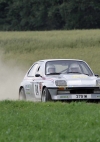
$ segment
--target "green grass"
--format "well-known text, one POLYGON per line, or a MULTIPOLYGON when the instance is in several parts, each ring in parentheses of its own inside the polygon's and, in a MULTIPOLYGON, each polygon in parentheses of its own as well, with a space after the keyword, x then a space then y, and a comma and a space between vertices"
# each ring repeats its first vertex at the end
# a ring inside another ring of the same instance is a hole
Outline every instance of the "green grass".
POLYGON ((85 60, 88 63, 95 73, 100 74, 100 66, 99 62, 100 56, 100 31, 99 29, 97 30, 82 30, 62 31, 43 31, 37 32, 39 31, 27 32, 0 32, 0 49, 4 51, 4 56, 6 60, 10 59, 14 59, 18 64, 22 64, 28 68, 31 65, 36 61, 38 60, 52 58, 72 58, 85 60))
POLYGON ((3 142, 66 142, 99 142, 100 140, 100 134, 99 136, 100 130, 100 104, 88 103, 83 102, 73 103, 73 102, 69 104, 67 103, 55 102, 57 103, 38 103, 28 102, 8 101, 4 101, 0 102, 0 141, 3 142))

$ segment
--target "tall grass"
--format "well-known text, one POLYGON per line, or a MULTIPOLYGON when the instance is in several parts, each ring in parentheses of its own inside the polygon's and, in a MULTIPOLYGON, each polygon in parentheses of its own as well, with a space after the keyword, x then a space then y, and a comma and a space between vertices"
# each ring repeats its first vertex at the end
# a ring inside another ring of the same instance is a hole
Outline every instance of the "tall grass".
POLYGON ((6 59, 14 59, 19 63, 21 63, 29 67, 33 62, 38 60, 52 58, 72 58, 85 60, 96 73, 100 74, 100 66, 99 62, 100 58, 100 31, 99 29, 97 30, 82 30, 62 31, 43 31, 37 32, 39 31, 25 32, 0 32, 0 49, 3 50, 4 50, 5 58, 6 59))

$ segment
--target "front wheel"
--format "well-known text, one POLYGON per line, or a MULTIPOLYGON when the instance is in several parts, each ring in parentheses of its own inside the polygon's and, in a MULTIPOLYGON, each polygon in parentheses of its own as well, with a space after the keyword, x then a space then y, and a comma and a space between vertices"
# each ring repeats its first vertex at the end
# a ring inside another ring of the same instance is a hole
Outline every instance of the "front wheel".
POLYGON ((47 88, 45 87, 42 92, 41 101, 43 102, 52 101, 51 96, 47 88))
POLYGON ((19 100, 26 100, 26 98, 24 88, 21 88, 19 94, 19 100))

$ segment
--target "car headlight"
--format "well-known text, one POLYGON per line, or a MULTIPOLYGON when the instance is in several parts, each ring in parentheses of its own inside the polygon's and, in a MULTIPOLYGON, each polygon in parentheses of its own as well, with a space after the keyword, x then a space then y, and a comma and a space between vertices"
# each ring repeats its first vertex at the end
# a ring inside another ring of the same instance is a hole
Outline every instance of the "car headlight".
POLYGON ((96 86, 100 86, 100 79, 99 79, 97 80, 96 81, 96 86))
POLYGON ((65 80, 56 80, 55 82, 56 86, 66 86, 67 84, 65 80))

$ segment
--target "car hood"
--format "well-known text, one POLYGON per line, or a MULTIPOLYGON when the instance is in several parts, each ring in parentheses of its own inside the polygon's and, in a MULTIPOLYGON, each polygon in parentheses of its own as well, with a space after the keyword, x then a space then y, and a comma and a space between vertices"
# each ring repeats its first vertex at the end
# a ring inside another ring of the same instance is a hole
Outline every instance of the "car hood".
POLYGON ((51 79, 58 80, 66 80, 67 84, 67 86, 96 86, 96 81, 97 77, 93 76, 90 76, 82 74, 72 74, 64 75, 66 74, 62 74, 58 75, 56 77, 56 75, 51 79))
POLYGON ((82 74, 80 75, 75 74, 77 75, 66 75, 68 76, 64 75, 63 77, 67 80, 67 85, 71 86, 75 85, 73 86, 96 86, 96 77, 94 76, 91 77, 87 75, 82 74))

